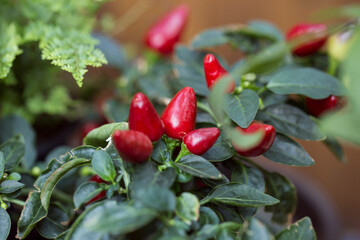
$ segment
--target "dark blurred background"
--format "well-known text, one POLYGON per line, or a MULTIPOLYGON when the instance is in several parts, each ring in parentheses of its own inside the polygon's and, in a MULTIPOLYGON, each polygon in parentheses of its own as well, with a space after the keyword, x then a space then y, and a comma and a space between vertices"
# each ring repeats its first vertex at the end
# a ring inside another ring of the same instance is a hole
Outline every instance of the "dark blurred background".
MULTIPOLYGON (((172 1, 160 0, 118 0, 106 3, 99 13, 99 18, 110 13, 115 20, 115 26, 111 33, 121 44, 131 44, 142 46, 143 38, 146 31, 159 17, 173 7, 181 3, 187 3, 191 10, 190 18, 183 35, 182 42, 186 44, 198 33, 207 28, 230 24, 245 23, 250 20, 258 19, 267 20, 273 23, 283 31, 287 31, 295 24, 301 22, 314 22, 314 15, 320 10, 331 7, 342 6, 349 4, 360 3, 360 1, 336 0, 274 0, 256 1, 234 0, 219 1, 213 0, 172 1), (134 10, 135 14, 128 13, 134 10)), ((329 239, 360 239, 360 193, 358 184, 360 183, 360 148, 343 142, 348 161, 344 163, 337 161, 323 143, 299 141, 316 161, 316 165, 308 168, 300 168, 288 167, 272 163, 265 159, 259 159, 259 163, 264 165, 275 171, 281 171, 298 185, 301 207, 298 211, 304 211, 304 214, 317 214, 321 215, 312 217, 313 221, 323 221, 314 225, 329 233, 322 235, 329 239), (324 218, 319 220, 316 218, 324 218)), ((229 63, 239 58, 240 54, 234 54, 230 47, 226 48, 216 49, 229 63)))

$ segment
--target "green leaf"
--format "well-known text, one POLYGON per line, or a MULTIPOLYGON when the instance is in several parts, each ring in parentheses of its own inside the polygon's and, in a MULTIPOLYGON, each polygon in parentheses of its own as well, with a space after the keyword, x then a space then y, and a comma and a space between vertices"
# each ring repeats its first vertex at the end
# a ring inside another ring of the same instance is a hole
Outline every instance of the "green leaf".
POLYGON ((259 106, 259 100, 258 96, 255 92, 251 90, 246 89, 241 92, 239 96, 235 95, 226 95, 224 109, 227 115, 238 125, 243 128, 247 128, 251 123, 254 119, 258 110, 259 106))
POLYGON ((118 101, 114 99, 108 99, 105 104, 102 106, 104 114, 105 114, 106 118, 107 119, 111 122, 123 122, 127 120, 129 112, 129 105, 118 101))
POLYGON ((195 49, 200 49, 205 48, 212 47, 225 44, 228 43, 228 39, 225 35, 225 29, 221 28, 215 28, 213 29, 208 29, 202 32, 201 32, 194 37, 191 42, 191 46, 195 49))
POLYGON ((265 109, 265 111, 261 112, 261 115, 265 115, 263 120, 274 127, 276 131, 284 134, 290 136, 298 138, 304 140, 322 140, 326 137, 318 128, 316 124, 308 115, 298 108, 287 104, 278 104, 276 105, 272 105, 265 109))
POLYGON ((10 218, 8 214, 4 209, 0 207, 0 240, 6 240, 10 231, 11 226, 11 222, 10 218))
POLYGON ((198 198, 194 195, 190 193, 186 192, 183 192, 176 200, 177 204, 176 205, 176 215, 187 224, 190 225, 192 221, 197 221, 199 217, 199 212, 200 206, 198 198))
POLYGON ((232 171, 231 176, 231 182, 242 184, 245 184, 255 188, 263 192, 265 191, 265 182, 264 177, 262 173, 258 168, 250 166, 246 166, 240 163, 240 165, 238 166, 232 171))
POLYGON ((99 232, 103 233, 120 234, 125 234, 136 230, 146 225, 156 217, 156 212, 150 209, 145 208, 141 208, 127 205, 113 205, 109 206, 105 204, 101 212, 91 218, 84 219, 84 225, 93 230, 99 232))
POLYGON ((290 180, 283 176, 277 173, 267 173, 266 176, 266 185, 267 193, 281 201, 279 203, 271 206, 265 206, 265 211, 273 213, 272 217, 272 221, 282 224, 287 223, 294 213, 296 209, 297 203, 297 197, 296 188, 290 180))
POLYGON ((273 240, 273 237, 268 230, 260 221, 253 217, 254 218, 250 218, 248 222, 248 225, 244 224, 244 226, 248 226, 244 229, 241 230, 245 232, 244 233, 241 239, 246 240, 260 240, 258 239, 265 240, 273 240))
POLYGON ((50 239, 54 239, 56 238, 65 231, 66 231, 67 227, 66 228, 65 224, 69 219, 66 213, 59 207, 55 205, 51 205, 47 216, 37 224, 37 229, 40 234, 41 235, 46 238, 50 239))
POLYGON ((14 180, 7 180, 2 182, 1 181, 0 188, 0 193, 6 193, 4 194, 11 193, 12 193, 20 189, 25 186, 23 183, 20 183, 14 180))
POLYGON ((203 206, 200 207, 200 212, 199 219, 198 221, 201 226, 208 224, 212 224, 214 225, 219 224, 220 221, 217 215, 211 208, 203 206))
POLYGON ((165 142, 161 139, 157 141, 157 142, 153 144, 153 150, 151 156, 152 159, 159 163, 163 163, 167 156, 165 155, 169 154, 165 142))
POLYGON ((4 172, 5 162, 4 155, 0 150, 0 176, 1 178, 4 172))
POLYGON ((32 191, 29 195, 27 201, 26 199, 25 205, 21 213, 20 217, 18 221, 18 225, 17 238, 24 239, 31 231, 39 221, 46 217, 47 213, 47 212, 44 208, 41 203, 40 196, 40 192, 36 191, 32 191))
POLYGON ((138 191, 136 195, 136 201, 140 203, 144 208, 154 209, 158 212, 167 212, 172 213, 175 209, 176 203, 176 199, 174 193, 168 189, 158 186, 150 186, 152 187, 145 188, 138 191))
POLYGON ((276 235, 276 240, 289 240, 287 239, 296 240, 305 240, 303 239, 310 240, 316 240, 316 235, 311 222, 310 218, 306 217, 302 219, 301 219, 276 235))
POLYGON ((106 147, 107 143, 106 141, 111 135, 115 130, 128 130, 128 124, 125 122, 122 122, 118 123, 114 123, 106 124, 89 132, 87 136, 83 139, 83 143, 87 145, 91 145, 97 147, 106 147))
POLYGON ((323 142, 332 153, 333 153, 336 158, 342 162, 346 162, 347 161, 346 158, 345 153, 342 147, 338 141, 337 142, 336 138, 330 137, 328 136, 323 142))
POLYGON ((178 168, 185 172, 197 177, 215 179, 219 179, 223 178, 223 175, 216 169, 214 165, 205 159, 199 156, 190 154, 183 157, 176 163, 175 164, 178 168))
POLYGON ((99 188, 99 185, 95 182, 84 182, 77 188, 74 194, 73 199, 75 207, 76 208, 78 208, 83 204, 89 201, 96 196, 102 191, 104 191, 103 189, 99 188))
POLYGON ((271 205, 275 204, 280 201, 248 185, 241 184, 235 183, 228 183, 214 188, 205 198, 200 201, 202 205, 210 201, 219 202, 237 206, 252 207, 258 207, 267 205, 271 205))
POLYGON ((0 150, 3 154, 5 164, 4 169, 6 170, 10 170, 14 168, 19 164, 22 159, 24 155, 25 149, 24 140, 22 136, 20 135, 16 135, 0 145, 0 150))
POLYGON ((116 171, 113 163, 111 158, 107 152, 103 150, 97 150, 94 154, 91 162, 92 166, 96 173, 101 178, 106 181, 114 182, 116 175, 116 171))
POLYGON ((226 160, 232 157, 235 153, 235 151, 225 132, 221 128, 220 131, 221 133, 217 140, 211 148, 205 153, 201 156, 211 162, 218 162, 226 160))
POLYGON ((299 144, 290 138, 286 136, 281 134, 277 134, 274 142, 271 148, 266 152, 264 154, 265 157, 272 161, 283 164, 293 166, 303 167, 310 166, 316 163, 314 161, 311 157, 299 144))
POLYGON ((58 146, 52 150, 46 155, 45 162, 48 164, 52 159, 56 158, 59 161, 61 156, 66 154, 67 152, 71 151, 72 148, 69 146, 58 146))
POLYGON ((16 135, 20 134, 23 136, 23 140, 25 144, 25 154, 23 159, 22 157, 22 166, 29 170, 33 165, 35 161, 37 156, 35 144, 35 133, 30 124, 26 120, 19 116, 15 115, 10 115, 0 119, 0 142, 3 142, 8 139, 13 137, 16 135))
POLYGON ((248 23, 249 27, 253 29, 263 33, 269 36, 271 36, 278 41, 283 41, 284 39, 283 33, 279 30, 276 26, 269 22, 261 20, 253 20, 248 23))
POLYGON ((277 94, 301 94, 314 99, 323 99, 331 95, 337 95, 335 96, 343 95, 344 89, 340 81, 339 81, 334 77, 328 74, 318 70, 311 68, 284 68, 276 73, 271 77, 270 81, 267 86, 270 90, 277 94))
POLYGON ((0 79, 5 78, 9 73, 13 63, 13 62, 18 54, 19 55, 23 51, 18 46, 21 40, 21 38, 18 34, 17 32, 16 25, 13 23, 8 24, 3 21, 0 25, 0 32, 2 33, 0 37, 0 44, 1 48, 0 53, 0 79))
POLYGON ((65 174, 73 168, 85 165, 90 164, 90 160, 82 158, 79 158, 72 160, 64 164, 59 168, 52 173, 49 178, 45 182, 41 192, 41 203, 45 210, 47 211, 49 206, 51 195, 56 185, 65 174))

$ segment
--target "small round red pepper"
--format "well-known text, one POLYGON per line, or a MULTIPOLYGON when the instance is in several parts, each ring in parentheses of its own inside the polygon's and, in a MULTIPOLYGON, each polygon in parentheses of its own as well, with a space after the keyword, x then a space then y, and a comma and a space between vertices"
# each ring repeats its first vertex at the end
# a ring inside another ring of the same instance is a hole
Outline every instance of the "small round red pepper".
POLYGON ((259 143, 255 146, 249 149, 243 150, 245 149, 241 149, 233 144, 234 147, 237 152, 238 153, 243 156, 249 157, 253 157, 258 156, 266 152, 272 145, 274 141, 276 136, 276 132, 273 126, 265 124, 257 123, 253 122, 255 123, 251 123, 249 127, 245 129, 240 127, 239 126, 235 128, 235 130, 240 132, 243 134, 249 134, 254 133, 261 129, 263 129, 265 133, 263 137, 259 143))
POLYGON ((330 96, 324 99, 318 99, 306 98, 306 105, 308 112, 312 115, 316 117, 319 117, 326 112, 333 110, 339 107, 340 104, 339 103, 340 98, 336 96, 332 95, 330 95, 330 96))
POLYGON ((189 12, 189 8, 183 4, 178 6, 168 13, 162 18, 153 25, 148 32, 145 37, 145 42, 147 46, 156 51, 162 54, 168 54, 173 52, 174 46, 179 40, 182 32, 185 26, 189 12))
MULTIPOLYGON (((327 26, 324 24, 310 24, 302 23, 304 24, 299 24, 293 27, 287 34, 286 39, 289 40, 294 39, 303 35, 314 33, 325 32, 327 31, 327 26)), ((300 57, 304 57, 313 54, 319 50, 325 43, 327 39, 327 36, 323 36, 323 37, 312 40, 310 42, 304 43, 294 47, 292 50, 293 54, 298 56, 300 57)))
POLYGON ((121 131, 123 130, 117 130, 113 133, 112 137, 114 145, 122 159, 129 162, 134 163, 141 163, 146 161, 150 156, 152 152, 153 146, 151 141, 148 136, 139 131, 133 130, 121 131))
MULTIPOLYGON (((106 195, 106 191, 104 191, 106 190, 102 191, 97 195, 85 204, 87 205, 91 203, 99 200, 105 197, 106 195)), ((88 181, 91 181, 99 183, 106 183, 106 181, 105 181, 98 176, 99 175, 95 175, 91 177, 88 181)))
POLYGON ((133 98, 130 106, 129 117, 128 121, 130 130, 135 130, 139 131, 143 133, 149 137, 152 142, 156 141, 160 139, 164 131, 163 129, 163 125, 154 107, 150 101, 145 94, 141 93, 137 93, 133 98))
MULTIPOLYGON (((214 55, 210 54, 207 54, 204 59, 203 64, 206 81, 208 87, 210 90, 217 81, 219 79, 226 74, 228 74, 228 72, 221 66, 219 62, 214 55)), ((231 93, 234 91, 235 87, 235 82, 233 79, 230 85, 229 84, 228 92, 231 93)))
POLYGON ((164 125, 164 130, 166 135, 172 138, 180 140, 189 132, 195 129, 196 117, 196 109, 197 105, 196 98, 194 90, 190 87, 185 87, 177 93, 167 106, 161 116, 161 119, 164 125))
POLYGON ((188 150, 192 153, 197 155, 201 155, 208 151, 214 144, 219 136, 220 136, 220 132, 218 128, 214 127, 210 127, 212 128, 203 128, 194 130, 186 134, 183 140, 183 142, 186 146, 188 150))

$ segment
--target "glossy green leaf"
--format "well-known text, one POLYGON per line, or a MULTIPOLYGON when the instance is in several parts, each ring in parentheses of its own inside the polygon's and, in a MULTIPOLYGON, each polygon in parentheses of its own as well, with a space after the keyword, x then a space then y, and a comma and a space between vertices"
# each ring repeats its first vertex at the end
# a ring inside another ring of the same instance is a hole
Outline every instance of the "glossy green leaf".
POLYGON ((259 106, 259 99, 257 93, 251 90, 245 89, 238 95, 226 95, 224 109, 227 115, 238 125, 243 128, 247 128, 251 123, 254 119, 258 110, 259 106))
POLYGON ((97 150, 94 154, 91 162, 92 166, 96 173, 98 175, 104 180, 114 182, 116 175, 116 171, 113 162, 111 158, 107 152, 103 150, 97 150))
POLYGON ((11 222, 10 218, 8 214, 4 209, 0 207, 0 240, 6 240, 10 231, 11 226, 11 222))
POLYGON ((107 143, 106 141, 111 135, 115 130, 128 130, 128 124, 125 122, 121 122, 119 123, 114 123, 106 124, 95 129, 88 133, 88 135, 83 139, 83 143, 87 145, 89 145, 97 147, 106 147, 107 143))
POLYGON ((1 178, 4 172, 5 165, 5 161, 3 153, 0 151, 0 176, 1 178))
POLYGON ((298 108, 287 104, 279 104, 275 105, 271 105, 262 112, 260 116, 265 115, 263 120, 268 124, 273 126, 277 132, 304 140, 322 140, 326 137, 319 129, 316 124, 308 115, 298 108))
POLYGON ((73 199, 75 207, 76 208, 78 208, 83 204, 89 201, 96 196, 102 191, 103 191, 96 182, 84 182, 77 188, 74 194, 73 199))
POLYGON ((25 205, 21 213, 20 217, 18 221, 18 225, 17 238, 24 239, 32 230, 39 221, 46 217, 47 213, 47 212, 43 206, 42 206, 40 198, 40 192, 36 191, 34 191, 29 194, 28 198, 25 203, 25 205))
POLYGON ((247 185, 235 183, 229 183, 227 184, 221 185, 215 188, 203 199, 200 202, 202 205, 210 201, 220 202, 228 204, 237 206, 254 207, 258 207, 268 205, 272 205, 277 203, 280 201, 266 194, 261 191, 247 185))
POLYGON ((197 221, 199 217, 199 212, 200 206, 198 198, 194 195, 190 193, 186 192, 183 192, 176 200, 177 204, 176 205, 176 215, 183 221, 187 224, 190 225, 192 221, 197 221))
POLYGON ((232 157, 235 153, 235 151, 229 139, 224 131, 225 130, 220 129, 221 134, 220 135, 217 140, 211 148, 205 153, 201 156, 211 162, 218 162, 226 160, 232 157))
POLYGON ((276 26, 271 23, 267 21, 261 20, 253 20, 248 23, 249 27, 265 34, 269 36, 271 36, 278 41, 282 41, 284 40, 284 36, 282 32, 276 26))
POLYGON ((203 206, 200 207, 200 212, 199 219, 198 221, 201 226, 208 224, 219 224, 220 221, 218 216, 217 216, 216 212, 214 212, 211 208, 203 206))
POLYGON ((135 198, 137 202, 141 203, 141 205, 145 208, 153 209, 157 211, 158 212, 173 212, 175 209, 176 203, 176 199, 174 193, 168 189, 158 186, 150 186, 152 187, 145 188, 138 191, 135 198))
POLYGON ((166 145, 164 141, 160 139, 160 140, 155 143, 154 142, 153 149, 151 156, 152 159, 159 163, 163 163, 166 158, 171 156, 166 156, 169 155, 166 145))
MULTIPOLYGON (((21 134, 23 137, 21 141, 25 143, 24 158, 22 158, 22 166, 26 168, 26 169, 30 169, 33 165, 35 161, 37 156, 35 142, 35 133, 30 124, 26 120, 19 116, 15 115, 12 115, 4 117, 0 120, 0 143, 1 143, 15 136, 16 135, 21 134)), ((1 147, 0 150, 1 152, 1 147)))
POLYGON ((248 224, 244 224, 244 226, 248 226, 244 229, 242 229, 243 233, 243 235, 241 239, 246 240, 272 240, 274 239, 265 225, 263 225, 260 221, 253 217, 249 219, 248 224))
POLYGON ((337 142, 336 138, 330 137, 328 136, 323 142, 327 147, 334 155, 336 158, 342 162, 346 162, 346 156, 344 151, 342 147, 338 141, 337 142))
POLYGON ((279 203, 271 206, 265 206, 265 211, 272 212, 272 221, 282 224, 287 223, 294 213, 296 209, 297 203, 297 197, 296 188, 290 180, 283 176, 277 173, 267 173, 266 176, 266 185, 267 193, 281 201, 279 203))
POLYGON ((178 168, 185 172, 197 177, 215 179, 219 179, 223 178, 223 176, 219 170, 215 168, 215 166, 211 163, 205 159, 199 156, 190 154, 183 157, 176 163, 175 164, 178 168))
POLYGON ((221 28, 215 28, 213 29, 209 29, 202 32, 201 32, 192 39, 191 46, 195 49, 199 49, 221 45, 225 44, 229 41, 225 35, 225 29, 221 28))
POLYGON ((19 173, 15 172, 11 173, 8 175, 7 180, 11 180, 20 181, 21 179, 21 175, 19 173))
POLYGON ((272 161, 283 164, 293 166, 303 167, 310 166, 316 163, 314 161, 311 157, 299 144, 290 138, 286 136, 281 134, 277 134, 274 142, 271 148, 266 152, 264 154, 265 157, 272 161))
POLYGON ((112 206, 104 205, 104 206, 101 212, 91 218, 84 219, 84 225, 93 230, 97 232, 105 233, 118 234, 125 234, 136 230, 146 225, 156 217, 156 212, 153 210, 145 208, 141 208, 127 205, 118 205, 112 206))
POLYGON ((67 229, 66 224, 65 226, 66 223, 69 219, 67 215, 61 208, 56 205, 51 205, 49 209, 48 215, 42 220, 36 226, 39 233, 44 237, 50 239, 54 239, 56 238, 67 229))
POLYGON ((246 166, 242 164, 238 166, 232 171, 231 176, 231 182, 242 184, 245 184, 255 188, 263 192, 265 191, 265 182, 264 177, 262 173, 258 168, 250 166, 246 166))
POLYGON ((79 158, 72 160, 64 164, 59 168, 53 172, 50 176, 45 182, 41 192, 41 203, 44 209, 47 211, 49 206, 51 196, 54 189, 56 185, 59 181, 67 172, 76 167, 77 167, 90 164, 90 160, 82 158, 79 158))
POLYGON ((6 193, 4 194, 12 193, 20 189, 25 186, 23 183, 18 182, 14 180, 7 180, 0 183, 0 193, 6 193))
POLYGON ((22 136, 23 135, 16 135, 0 145, 0 150, 3 154, 5 164, 4 169, 5 170, 10 170, 16 167, 21 161, 24 156, 25 150, 24 140, 22 136))
POLYGON ((340 82, 334 77, 328 74, 313 68, 284 68, 272 76, 268 85, 267 86, 270 90, 277 94, 301 94, 314 99, 322 99, 327 97, 330 95, 334 95, 338 96, 344 94, 344 89, 340 82))
POLYGON ((310 240, 316 240, 316 235, 311 222, 310 218, 306 217, 302 219, 291 225, 287 228, 276 235, 276 240, 290 240, 288 239, 295 240, 305 240, 303 239, 310 240))

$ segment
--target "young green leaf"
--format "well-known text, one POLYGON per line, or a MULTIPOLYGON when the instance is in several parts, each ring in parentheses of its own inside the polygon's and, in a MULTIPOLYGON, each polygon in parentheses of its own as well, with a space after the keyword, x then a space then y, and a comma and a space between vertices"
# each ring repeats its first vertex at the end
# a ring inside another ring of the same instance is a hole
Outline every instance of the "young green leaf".
POLYGON ((95 182, 84 182, 77 188, 74 194, 73 199, 75 207, 76 208, 78 208, 83 204, 89 201, 100 193, 100 192, 104 190, 98 187, 100 186, 95 182))
POLYGON ((11 222, 10 218, 8 214, 4 209, 0 207, 0 240, 6 240, 10 231, 11 226, 11 222))
POLYGON ((310 218, 306 217, 302 219, 293 224, 276 235, 276 240, 289 240, 287 239, 296 240, 305 240, 303 239, 310 240, 316 240, 316 235, 311 222, 310 218))
POLYGON ((253 90, 246 89, 241 92, 239 96, 235 95, 225 95, 225 102, 224 109, 227 115, 238 125, 243 128, 247 128, 251 123, 254 119, 258 110, 259 106, 259 100, 258 96, 253 90))
POLYGON ((116 171, 113 162, 111 158, 107 152, 103 150, 97 150, 94 154, 91 162, 92 166, 98 176, 99 175, 104 181, 114 182, 116 175, 116 171))
POLYGON ((190 154, 183 157, 176 163, 175 164, 178 168, 185 172, 197 177, 215 179, 219 179, 223 178, 223 176, 219 170, 215 168, 215 166, 211 163, 205 159, 199 156, 190 154))
POLYGON ((97 147, 106 147, 107 143, 106 141, 111 135, 115 130, 128 130, 128 124, 125 122, 122 122, 118 123, 114 123, 106 124, 89 132, 85 138, 83 139, 83 143, 87 145, 89 145, 97 147))
POLYGON ((187 224, 190 225, 192 221, 197 221, 199 217, 199 210, 200 206, 198 198, 194 195, 190 193, 186 192, 183 192, 176 200, 177 204, 176 205, 176 215, 187 224))
POLYGON ((1 182, 0 187, 0 193, 6 193, 4 194, 11 193, 12 193, 25 186, 23 183, 20 183, 14 180, 8 180, 1 182))
POLYGON ((271 148, 266 152, 264 154, 265 157, 272 161, 283 164, 293 166, 303 167, 310 166, 316 163, 314 161, 311 157, 299 144, 290 138, 286 136, 278 133, 271 148))
POLYGON ((271 196, 264 193, 254 188, 247 185, 235 183, 229 183, 227 184, 221 185, 215 188, 204 198, 199 203, 203 205, 207 203, 212 201, 216 202, 220 202, 236 206, 253 207, 258 207, 268 205, 274 205, 280 201, 271 196))
POLYGON ((22 136, 23 135, 16 135, 0 145, 0 150, 3 154, 5 164, 4 169, 6 170, 10 170, 17 166, 23 158, 25 150, 24 140, 22 136))
POLYGON ((344 94, 344 88, 340 81, 339 81, 334 77, 324 72, 317 70, 313 68, 284 68, 279 71, 272 76, 267 86, 270 90, 277 94, 301 94, 314 99, 322 99, 327 97, 330 95, 334 95, 338 96, 344 94))

